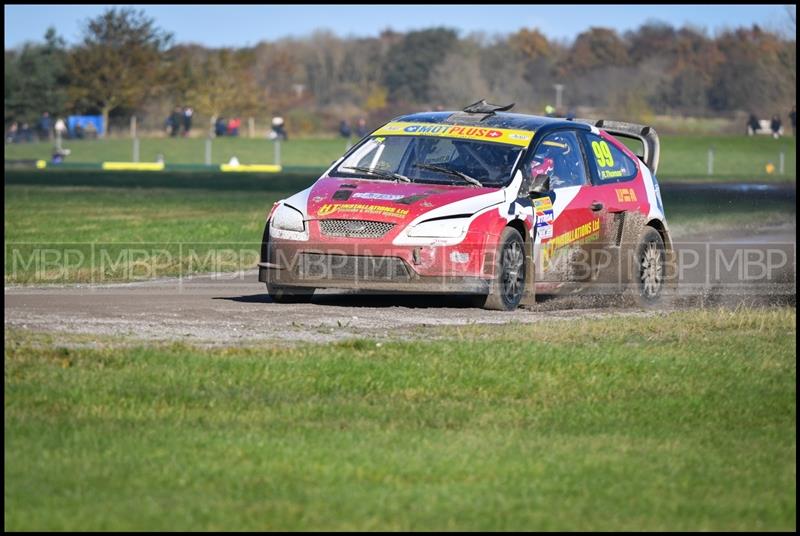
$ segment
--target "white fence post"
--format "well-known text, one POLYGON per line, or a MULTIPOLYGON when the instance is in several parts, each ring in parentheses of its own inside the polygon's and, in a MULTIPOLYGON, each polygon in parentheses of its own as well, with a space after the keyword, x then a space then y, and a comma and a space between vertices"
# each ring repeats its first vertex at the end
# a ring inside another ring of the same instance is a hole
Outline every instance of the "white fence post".
POLYGON ((709 175, 713 175, 714 157, 714 151, 713 147, 709 147, 708 151, 708 155, 707 174, 709 175))
POLYGON ((132 161, 136 163, 140 162, 140 149, 139 140, 137 136, 137 119, 135 115, 131 116, 130 127, 131 134, 132 138, 133 150, 132 161))

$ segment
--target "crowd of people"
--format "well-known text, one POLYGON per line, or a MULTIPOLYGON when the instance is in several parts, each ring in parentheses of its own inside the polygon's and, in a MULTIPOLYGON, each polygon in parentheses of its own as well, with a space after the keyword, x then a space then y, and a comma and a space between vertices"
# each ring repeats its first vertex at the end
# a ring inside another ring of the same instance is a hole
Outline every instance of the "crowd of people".
MULTIPOLYGON (((64 119, 59 117, 54 122, 49 113, 45 111, 34 125, 24 122, 13 121, 6 130, 6 143, 15 143, 53 140, 54 136, 61 139, 72 138, 81 139, 96 137, 96 131, 90 122, 85 128, 78 122, 70 132, 64 119)), ((188 137, 191 131, 194 112, 190 106, 176 106, 171 114, 165 119, 164 127, 167 134, 172 137, 188 137)), ((747 121, 746 130, 748 135, 762 133, 769 134, 778 139, 784 134, 782 117, 775 113, 769 121, 761 121, 755 113, 751 113, 747 121)), ((354 135, 358 140, 369 133, 365 117, 359 117, 353 126, 347 119, 342 119, 339 124, 339 136, 350 141, 354 135)), ((214 124, 214 135, 219 136, 237 137, 241 128, 241 119, 237 117, 230 118, 218 117, 214 124)), ((289 138, 284 119, 276 112, 271 121, 271 128, 267 135, 267 139, 288 141, 289 138)), ((792 130, 792 135, 796 137, 796 106, 787 114, 792 130)), ((546 114, 551 115, 556 112, 549 105, 546 114)), ((575 115, 570 112, 568 116, 575 115)))
MULTIPOLYGON (((747 134, 750 136, 762 132, 771 134, 773 138, 778 139, 783 135, 783 123, 780 114, 775 113, 769 121, 769 129, 765 128, 761 121, 755 113, 751 113, 747 122, 747 134)), ((788 115, 792 130, 792 135, 796 137, 796 106, 793 106, 788 115)))
POLYGON ((31 126, 29 123, 25 122, 20 123, 15 121, 10 124, 6 132, 6 143, 15 143, 39 141, 48 141, 52 139, 54 135, 61 134, 63 138, 67 136, 67 129, 65 121, 59 117, 54 124, 49 113, 44 111, 35 125, 31 126))
POLYGON ((193 109, 187 105, 182 108, 180 106, 176 106, 172 113, 167 118, 165 121, 165 131, 172 137, 177 137, 182 134, 184 137, 188 137, 192 127, 193 109))

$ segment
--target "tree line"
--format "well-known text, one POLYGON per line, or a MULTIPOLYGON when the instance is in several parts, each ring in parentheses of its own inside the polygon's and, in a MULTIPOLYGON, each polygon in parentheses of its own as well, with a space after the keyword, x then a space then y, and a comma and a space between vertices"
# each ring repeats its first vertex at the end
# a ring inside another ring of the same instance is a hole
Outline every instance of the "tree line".
POLYGON ((52 27, 42 40, 5 52, 5 123, 36 120, 45 110, 55 117, 76 113, 101 114, 120 125, 132 115, 158 125, 176 105, 191 105, 199 118, 283 115, 293 131, 311 132, 329 128, 342 119, 367 115, 374 123, 411 110, 461 107, 482 97, 498 103, 517 102, 516 110, 537 114, 556 104, 555 83, 564 87, 559 115, 587 109, 627 119, 653 114, 712 116, 747 111, 766 117, 790 109, 796 98, 796 38, 755 26, 729 29, 712 36, 700 29, 650 22, 623 34, 609 28, 591 27, 569 42, 555 41, 533 27, 502 36, 460 35, 457 30, 441 27, 401 33, 385 29, 378 37, 343 38, 322 30, 304 38, 287 38, 243 48, 210 48, 193 44, 176 44, 172 35, 157 26, 155 21, 134 8, 111 8, 85 24, 81 41, 69 47, 52 27))

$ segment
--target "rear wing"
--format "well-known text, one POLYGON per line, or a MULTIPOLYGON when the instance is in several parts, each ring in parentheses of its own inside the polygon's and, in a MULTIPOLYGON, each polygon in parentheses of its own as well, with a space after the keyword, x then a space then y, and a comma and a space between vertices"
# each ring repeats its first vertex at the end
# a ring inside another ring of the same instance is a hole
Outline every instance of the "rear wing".
POLYGON ((643 125, 616 121, 603 120, 573 119, 573 121, 588 124, 604 130, 614 136, 622 137, 637 140, 641 142, 644 150, 644 155, 637 155, 648 167, 655 176, 659 164, 660 148, 660 143, 659 138, 654 128, 643 125))

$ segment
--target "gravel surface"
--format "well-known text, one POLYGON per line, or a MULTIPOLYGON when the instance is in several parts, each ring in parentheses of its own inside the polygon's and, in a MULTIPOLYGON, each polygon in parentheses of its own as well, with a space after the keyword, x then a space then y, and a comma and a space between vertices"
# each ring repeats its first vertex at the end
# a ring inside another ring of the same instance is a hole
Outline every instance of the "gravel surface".
MULTIPOLYGON (((707 265, 690 272, 658 309, 645 310, 610 296, 539 296, 536 305, 513 312, 488 311, 472 307, 464 300, 443 296, 366 295, 328 290, 316 293, 313 304, 272 304, 255 270, 236 274, 213 274, 188 278, 105 285, 72 285, 56 287, 5 287, 5 326, 40 331, 122 336, 151 341, 180 341, 209 345, 271 341, 278 342, 328 342, 361 336, 382 339, 424 337, 431 332, 420 327, 519 322, 529 323, 589 316, 650 315, 665 309, 713 305, 768 304, 796 304, 795 227, 788 226, 755 233, 728 232, 688 237, 678 247, 679 252, 712 243, 718 248, 744 248, 757 257, 759 252, 784 251, 789 261, 761 278, 751 278, 736 271, 748 262, 746 255, 730 270, 720 275, 707 265)), ((781 255, 773 255, 776 266, 781 255)))

